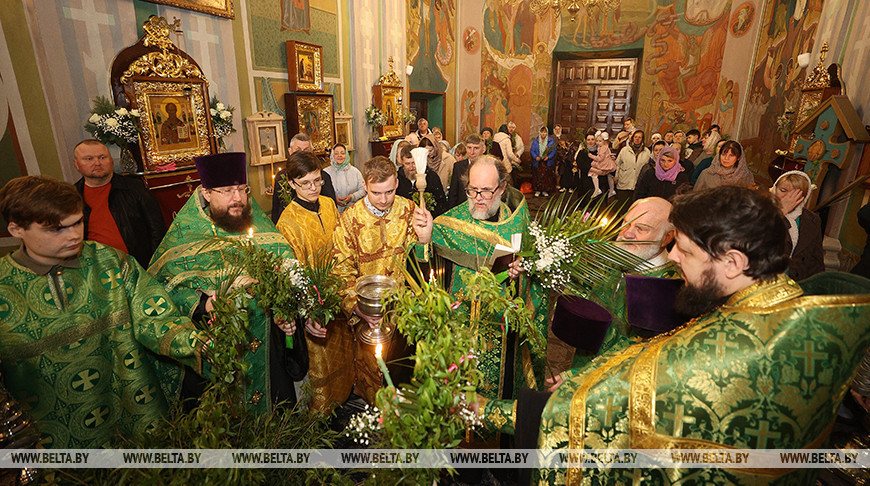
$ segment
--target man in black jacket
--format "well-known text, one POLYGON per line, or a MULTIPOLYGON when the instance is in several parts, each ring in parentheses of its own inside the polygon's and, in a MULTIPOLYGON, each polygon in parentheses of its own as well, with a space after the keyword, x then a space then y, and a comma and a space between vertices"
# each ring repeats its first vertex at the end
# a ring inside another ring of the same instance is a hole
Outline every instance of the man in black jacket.
POLYGON ((158 202, 139 179, 114 173, 113 160, 107 147, 97 140, 87 138, 74 147, 74 165, 82 177, 75 185, 85 202, 83 206, 85 239, 99 242, 120 250, 134 257, 143 267, 147 267, 153 253, 165 235, 166 227, 158 202))

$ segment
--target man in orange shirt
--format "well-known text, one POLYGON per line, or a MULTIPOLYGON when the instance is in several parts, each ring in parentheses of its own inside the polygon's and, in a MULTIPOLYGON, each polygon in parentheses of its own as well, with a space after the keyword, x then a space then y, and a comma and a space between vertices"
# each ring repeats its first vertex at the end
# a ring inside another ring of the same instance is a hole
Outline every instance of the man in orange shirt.
POLYGON ((131 255, 143 266, 147 266, 154 251, 165 235, 166 228, 158 202, 139 179, 114 173, 113 160, 107 147, 97 140, 86 139, 74 147, 74 165, 82 177, 75 185, 84 200, 85 239, 96 241, 113 247, 131 255))

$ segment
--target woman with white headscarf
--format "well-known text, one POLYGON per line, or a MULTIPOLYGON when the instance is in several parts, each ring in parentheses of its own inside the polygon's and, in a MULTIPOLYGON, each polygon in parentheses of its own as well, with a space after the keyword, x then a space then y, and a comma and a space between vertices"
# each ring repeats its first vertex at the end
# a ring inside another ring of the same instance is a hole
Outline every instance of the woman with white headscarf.
POLYGON ((774 195, 779 202, 781 210, 790 224, 789 234, 792 242, 792 250, 788 273, 791 278, 797 281, 803 280, 825 270, 824 264, 823 235, 819 216, 805 207, 811 193, 815 188, 806 172, 794 170, 786 172, 778 178, 771 189, 774 195))
POLYGON ((347 148, 341 143, 335 145, 330 153, 330 166, 324 169, 330 176, 336 195, 337 210, 341 213, 355 202, 365 196, 366 192, 363 186, 363 180, 361 172, 351 164, 347 154, 347 148))

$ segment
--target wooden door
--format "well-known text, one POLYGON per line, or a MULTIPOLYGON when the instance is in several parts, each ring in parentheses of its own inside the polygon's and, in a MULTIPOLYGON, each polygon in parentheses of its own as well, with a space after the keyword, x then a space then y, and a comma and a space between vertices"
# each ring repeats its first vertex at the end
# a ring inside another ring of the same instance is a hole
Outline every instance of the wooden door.
POLYGON ((578 127, 584 129, 591 127, 614 134, 620 130, 625 117, 629 116, 635 88, 634 84, 637 59, 576 60, 559 61, 557 66, 556 97, 554 121, 562 125, 563 130, 573 134, 578 127))

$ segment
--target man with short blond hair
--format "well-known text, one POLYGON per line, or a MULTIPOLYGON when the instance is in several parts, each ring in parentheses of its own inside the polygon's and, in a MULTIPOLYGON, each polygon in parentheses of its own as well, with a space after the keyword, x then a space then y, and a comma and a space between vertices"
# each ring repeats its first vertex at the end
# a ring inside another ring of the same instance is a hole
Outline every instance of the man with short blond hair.
POLYGON ((143 266, 147 266, 153 253, 165 234, 166 226, 157 200, 146 188, 139 178, 114 173, 113 159, 107 147, 96 139, 85 139, 74 147, 74 165, 82 177, 74 184, 85 203, 83 207, 85 239, 100 242, 131 255, 143 266))
MULTIPOLYGON (((335 273, 343 282, 340 292, 344 311, 362 322, 356 325, 378 327, 381 318, 368 315, 357 306, 356 284, 361 278, 372 275, 384 275, 392 278, 401 286, 404 282, 404 272, 407 254, 416 245, 429 243, 432 232, 432 216, 430 212, 417 206, 408 199, 396 196, 398 180, 396 167, 387 157, 376 156, 365 163, 362 171, 366 195, 343 212, 335 229, 333 242, 337 259, 335 273)), ((374 405, 375 394, 382 384, 382 379, 373 355, 360 349, 358 343, 356 351, 357 381, 355 392, 369 403, 374 405)))

